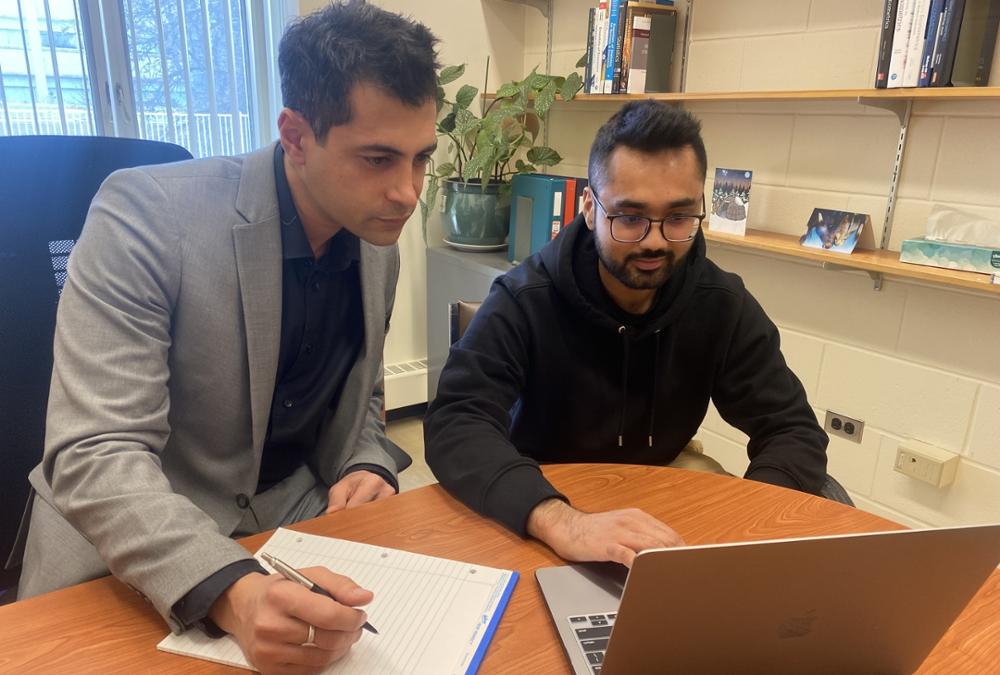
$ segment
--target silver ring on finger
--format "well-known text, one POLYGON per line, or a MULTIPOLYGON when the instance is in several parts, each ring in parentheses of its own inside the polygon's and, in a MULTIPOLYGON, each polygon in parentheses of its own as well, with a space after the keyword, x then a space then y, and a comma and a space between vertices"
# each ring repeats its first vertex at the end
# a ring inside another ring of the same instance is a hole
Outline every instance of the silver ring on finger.
POLYGON ((306 641, 299 646, 306 647, 315 647, 319 646, 315 642, 315 628, 312 624, 307 624, 308 628, 308 632, 306 641))

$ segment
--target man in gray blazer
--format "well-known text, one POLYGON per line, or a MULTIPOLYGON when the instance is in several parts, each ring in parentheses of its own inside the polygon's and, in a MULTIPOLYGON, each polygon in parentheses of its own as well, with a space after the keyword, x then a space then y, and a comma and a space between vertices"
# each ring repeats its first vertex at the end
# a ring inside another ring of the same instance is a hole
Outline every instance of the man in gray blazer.
POLYGON ((211 634, 232 633, 257 669, 320 668, 342 656, 359 637, 371 593, 323 568, 307 571, 337 602, 266 573, 232 538, 395 494, 395 468, 381 418, 382 353, 399 269, 397 238, 418 201, 427 162, 435 148, 436 40, 425 26, 355 0, 334 4, 291 25, 282 41, 279 58, 284 108, 279 118, 280 142, 242 157, 224 157, 121 171, 109 177, 93 200, 59 305, 44 457, 30 477, 35 490, 19 594, 24 598, 112 572, 148 599, 176 633, 198 624, 211 634))

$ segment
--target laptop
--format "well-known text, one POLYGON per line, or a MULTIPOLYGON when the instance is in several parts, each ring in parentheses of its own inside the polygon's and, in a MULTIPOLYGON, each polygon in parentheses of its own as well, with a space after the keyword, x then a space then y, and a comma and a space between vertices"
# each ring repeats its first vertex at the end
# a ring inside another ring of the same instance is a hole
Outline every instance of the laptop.
POLYGON ((538 569, 535 574, 576 675, 761 673, 912 674, 1000 562, 1000 523, 983 525, 643 550, 636 558, 630 571, 611 562, 538 569))

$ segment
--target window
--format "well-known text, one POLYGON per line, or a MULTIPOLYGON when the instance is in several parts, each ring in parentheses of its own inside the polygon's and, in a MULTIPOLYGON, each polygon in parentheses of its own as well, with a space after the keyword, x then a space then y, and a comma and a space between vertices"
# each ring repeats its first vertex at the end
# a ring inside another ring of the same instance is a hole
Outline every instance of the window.
POLYGON ((0 135, 50 134, 111 135, 170 141, 186 147, 197 157, 247 152, 272 138, 277 93, 274 44, 288 16, 283 3, 266 0, 0 0, 0 135))

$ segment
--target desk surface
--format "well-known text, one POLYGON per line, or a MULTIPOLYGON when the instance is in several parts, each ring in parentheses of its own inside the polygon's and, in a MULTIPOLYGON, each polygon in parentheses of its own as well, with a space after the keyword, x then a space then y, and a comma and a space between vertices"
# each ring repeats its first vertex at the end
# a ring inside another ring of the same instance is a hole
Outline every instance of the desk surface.
MULTIPOLYGON (((299 523, 293 529, 521 571, 522 576, 479 672, 557 673, 570 671, 533 574, 536 568, 561 562, 539 542, 522 540, 493 522, 479 518, 434 485, 354 510, 299 523)), ((558 465, 545 468, 547 477, 579 507, 589 511, 637 506, 671 524, 691 545, 748 540, 901 529, 898 524, 834 502, 754 482, 665 468, 612 465, 558 465)), ((89 673, 197 673, 246 672, 206 662, 158 652, 154 646, 166 633, 165 623, 139 596, 113 578, 105 578, 0 608, 0 672, 89 673)), ((1000 659, 1000 571, 994 573, 918 671, 923 674, 992 673, 1000 659)), ((268 537, 264 534, 242 540, 250 550, 256 550, 268 537)))

